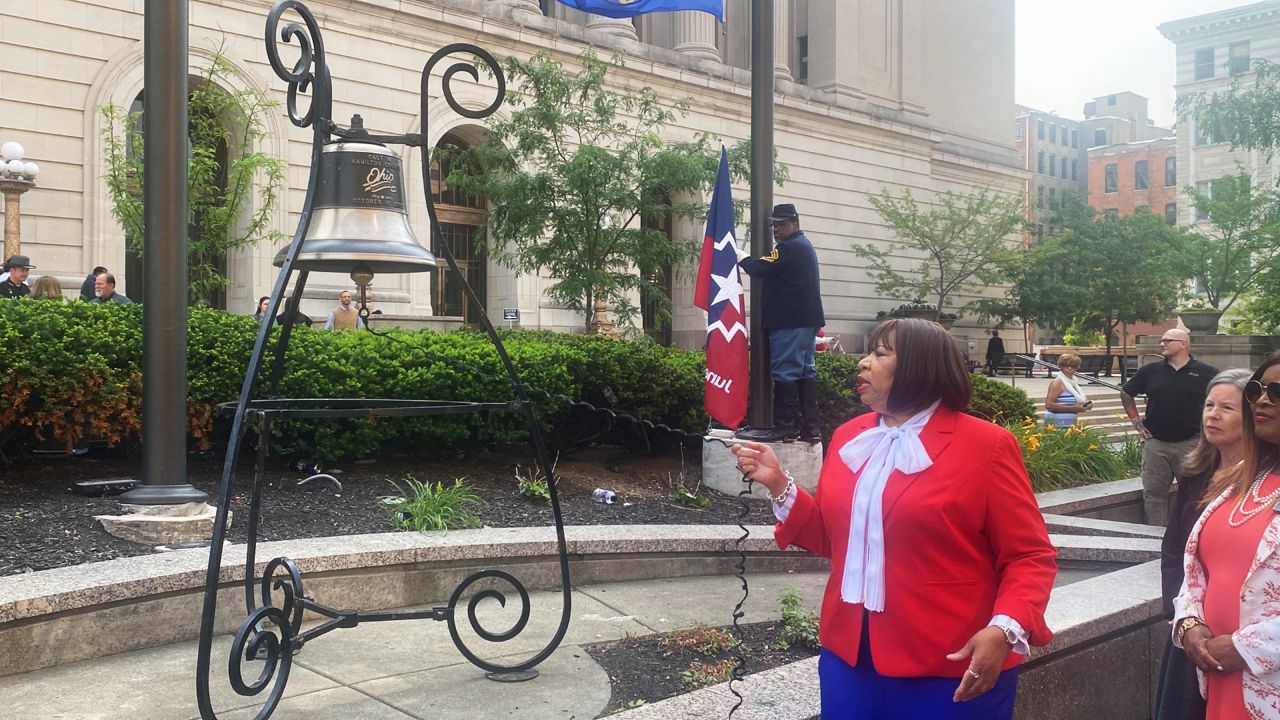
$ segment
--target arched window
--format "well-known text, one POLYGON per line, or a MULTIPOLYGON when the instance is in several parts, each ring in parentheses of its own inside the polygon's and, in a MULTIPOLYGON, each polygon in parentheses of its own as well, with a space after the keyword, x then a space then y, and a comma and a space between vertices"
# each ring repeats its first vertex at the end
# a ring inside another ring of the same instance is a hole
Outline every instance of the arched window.
MULTIPOLYGON (((437 144, 438 148, 449 149, 454 152, 443 153, 432 161, 430 175, 431 192, 439 221, 442 236, 434 239, 434 243, 447 243, 466 281, 483 301, 487 302, 486 290, 487 258, 477 245, 475 237, 486 221, 486 204, 483 196, 467 194, 449 187, 444 183, 450 172, 449 159, 458 157, 458 151, 465 151, 468 145, 454 135, 447 135, 437 144)), ((462 285, 443 257, 439 257, 437 280, 434 284, 433 311, 435 315, 461 317, 470 325, 479 325, 484 308, 474 307, 463 291, 462 285)))

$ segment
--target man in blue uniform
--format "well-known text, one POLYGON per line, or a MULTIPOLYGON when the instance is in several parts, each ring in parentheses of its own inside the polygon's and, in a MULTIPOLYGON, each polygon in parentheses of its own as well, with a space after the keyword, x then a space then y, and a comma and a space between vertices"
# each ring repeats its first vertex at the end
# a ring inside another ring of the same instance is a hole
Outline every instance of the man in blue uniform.
POLYGON ((780 204, 775 206, 769 218, 776 244, 772 252, 762 258, 742 257, 739 263, 740 268, 761 284, 761 325, 768 335, 771 373, 774 390, 774 426, 771 432, 746 433, 747 438, 764 442, 790 441, 798 438, 811 443, 820 442, 814 350, 816 333, 825 323, 821 298, 818 261, 813 247, 800 228, 800 220, 794 204, 780 204), (797 423, 794 407, 798 400, 802 419, 797 423))

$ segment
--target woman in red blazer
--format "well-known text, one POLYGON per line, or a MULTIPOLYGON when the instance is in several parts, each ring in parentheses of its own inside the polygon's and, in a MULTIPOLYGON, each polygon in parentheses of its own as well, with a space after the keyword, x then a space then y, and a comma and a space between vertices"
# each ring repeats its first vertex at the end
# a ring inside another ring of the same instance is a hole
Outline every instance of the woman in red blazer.
POLYGON ((821 608, 819 669, 824 720, 836 719, 1011 718, 1018 664, 1031 645, 1046 645, 1052 637, 1043 617, 1056 572, 1055 555, 1013 435, 995 424, 964 414, 972 389, 970 375, 953 339, 941 326, 925 320, 899 319, 879 324, 869 340, 870 353, 859 362, 858 392, 872 410, 836 430, 814 496, 797 487, 769 447, 755 442, 733 447, 741 470, 770 491, 779 521, 774 533, 780 548, 795 544, 832 560, 832 571, 821 608))

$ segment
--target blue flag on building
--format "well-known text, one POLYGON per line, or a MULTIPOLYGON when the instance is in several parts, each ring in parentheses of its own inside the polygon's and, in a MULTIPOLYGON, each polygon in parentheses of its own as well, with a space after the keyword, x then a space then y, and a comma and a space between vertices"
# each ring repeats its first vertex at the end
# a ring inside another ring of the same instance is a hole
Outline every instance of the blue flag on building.
POLYGON ((666 12, 688 10, 707 12, 724 22, 724 0, 560 0, 561 3, 585 12, 613 18, 628 18, 653 12, 666 12))

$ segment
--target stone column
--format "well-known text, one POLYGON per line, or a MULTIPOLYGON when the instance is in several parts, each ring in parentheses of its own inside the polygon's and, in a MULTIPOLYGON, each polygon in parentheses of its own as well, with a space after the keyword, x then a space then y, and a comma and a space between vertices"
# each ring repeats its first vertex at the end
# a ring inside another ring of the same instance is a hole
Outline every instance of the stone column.
POLYGON ((598 31, 606 34, 631 40, 638 40, 638 35, 635 27, 631 20, 610 18, 598 15, 589 14, 586 26, 588 30, 598 31))
POLYGON ((697 11, 679 11, 675 20, 675 50, 695 59, 721 61, 721 55, 715 44, 716 20, 714 16, 708 13, 697 11))
POLYGON ((3 193, 5 213, 4 234, 4 259, 21 252, 20 230, 20 196, 34 186, 33 182, 23 179, 0 179, 0 193, 3 193))
POLYGON ((857 24, 858 2, 826 2, 809 4, 809 70, 808 85, 816 90, 828 91, 842 97, 859 98, 864 96, 857 89, 859 28, 857 24))
POLYGON ((774 70, 776 79, 789 81, 793 79, 792 70, 790 66, 792 47, 792 30, 794 7, 794 0, 781 0, 775 4, 774 13, 774 37, 775 55, 774 70))
POLYGON ((499 4, 507 6, 511 9, 511 15, 512 19, 518 22, 522 22, 526 21, 533 15, 541 17, 543 14, 539 0, 499 0, 499 4))

